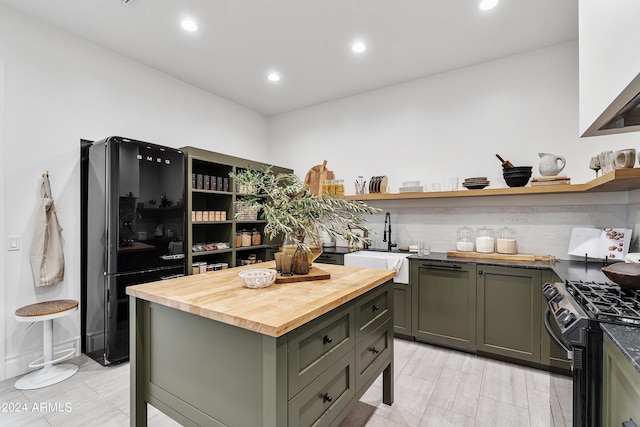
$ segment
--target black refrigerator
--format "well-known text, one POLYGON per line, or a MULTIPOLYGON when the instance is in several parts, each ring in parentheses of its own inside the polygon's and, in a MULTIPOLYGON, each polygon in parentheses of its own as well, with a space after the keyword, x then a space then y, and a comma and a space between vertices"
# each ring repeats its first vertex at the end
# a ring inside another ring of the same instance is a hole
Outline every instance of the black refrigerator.
POLYGON ((185 156, 181 150, 121 137, 110 137, 97 142, 81 141, 81 247, 82 351, 103 365, 127 361, 129 356, 129 306, 126 291, 127 286, 181 276, 185 274, 184 240, 185 232, 185 156))

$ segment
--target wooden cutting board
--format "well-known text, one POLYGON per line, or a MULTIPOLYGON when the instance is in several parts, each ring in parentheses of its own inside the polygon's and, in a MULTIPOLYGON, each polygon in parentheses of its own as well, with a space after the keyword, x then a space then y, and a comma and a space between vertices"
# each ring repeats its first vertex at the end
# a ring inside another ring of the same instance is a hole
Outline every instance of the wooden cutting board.
POLYGON ((282 276, 279 272, 276 277, 275 283, 287 283, 304 282, 318 280, 323 280, 330 279, 331 277, 330 273, 316 267, 312 266, 308 274, 302 275, 282 276))
POLYGON ((311 193, 319 196, 322 195, 322 183, 326 180, 331 180, 335 179, 333 171, 328 170, 326 167, 327 162, 325 159, 321 165, 317 165, 311 168, 307 173, 305 177, 304 184, 310 188, 311 193))
POLYGON ((453 251, 447 251, 447 257, 472 258, 476 258, 517 261, 550 261, 556 259, 555 257, 548 255, 539 255, 522 253, 514 254, 485 253, 453 251))

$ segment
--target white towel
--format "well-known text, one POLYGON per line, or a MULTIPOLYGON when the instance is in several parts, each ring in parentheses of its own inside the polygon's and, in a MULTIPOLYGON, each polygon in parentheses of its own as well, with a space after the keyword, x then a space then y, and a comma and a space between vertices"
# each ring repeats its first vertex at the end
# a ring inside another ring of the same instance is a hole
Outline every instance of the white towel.
POLYGON ((387 269, 389 270, 393 270, 397 273, 395 274, 397 275, 402 265, 402 263, 404 259, 404 257, 396 256, 390 256, 388 257, 387 258, 387 269))

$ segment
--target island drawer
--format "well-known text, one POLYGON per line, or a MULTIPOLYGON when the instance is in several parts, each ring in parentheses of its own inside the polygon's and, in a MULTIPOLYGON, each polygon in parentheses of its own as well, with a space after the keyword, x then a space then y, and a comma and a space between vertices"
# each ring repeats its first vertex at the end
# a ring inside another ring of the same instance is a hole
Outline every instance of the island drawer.
POLYGON ((381 364, 388 360, 393 349, 393 324, 391 320, 388 320, 368 337, 357 345, 356 350, 356 373, 358 388, 362 386, 367 385, 375 379, 380 372, 379 368, 381 364))
POLYGON ((312 426, 317 427, 331 425, 339 414, 346 408, 355 397, 356 390, 355 369, 355 361, 354 352, 350 351, 331 366, 319 377, 307 386, 288 403, 288 427, 312 426))
POLYGON ((382 323, 391 318, 390 314, 393 303, 393 282, 389 282, 366 294, 356 301, 357 342, 361 341, 378 328, 382 323))
POLYGON ((290 399, 355 346, 355 307, 352 303, 328 313, 296 329, 289 334, 287 343, 288 353, 288 395, 290 399))

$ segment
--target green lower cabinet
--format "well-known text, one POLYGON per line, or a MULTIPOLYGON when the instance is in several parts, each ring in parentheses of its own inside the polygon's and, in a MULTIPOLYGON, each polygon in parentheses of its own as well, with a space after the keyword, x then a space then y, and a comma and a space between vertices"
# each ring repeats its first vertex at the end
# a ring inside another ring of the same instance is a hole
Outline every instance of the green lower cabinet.
POLYGON ((344 256, 343 254, 333 253, 323 253, 313 262, 318 263, 338 265, 344 265, 344 256))
POLYGON ((394 320, 393 324, 394 334, 406 336, 412 336, 412 331, 411 325, 412 311, 411 286, 407 284, 395 283, 394 286, 394 320))
POLYGON ((640 374, 622 354, 609 337, 605 333, 603 343, 603 426, 621 426, 623 422, 633 419, 636 425, 640 425, 640 374))
POLYGON ((411 310, 412 318, 411 322, 412 334, 416 339, 468 351, 474 351, 476 346, 476 265, 472 263, 458 263, 416 260, 410 260, 410 276, 412 305, 411 310))
POLYGON ((536 269, 517 268, 479 265, 477 269, 477 317, 476 342, 478 351, 539 364, 541 360, 541 328, 540 321, 542 317, 541 278, 541 271, 536 269))

